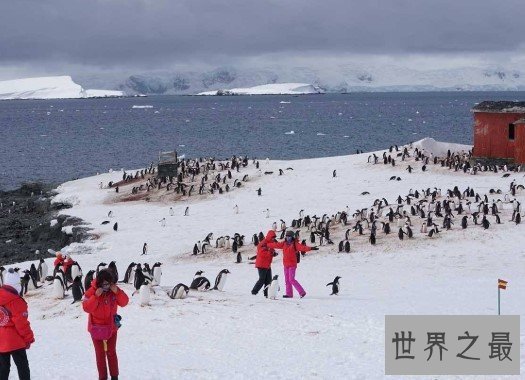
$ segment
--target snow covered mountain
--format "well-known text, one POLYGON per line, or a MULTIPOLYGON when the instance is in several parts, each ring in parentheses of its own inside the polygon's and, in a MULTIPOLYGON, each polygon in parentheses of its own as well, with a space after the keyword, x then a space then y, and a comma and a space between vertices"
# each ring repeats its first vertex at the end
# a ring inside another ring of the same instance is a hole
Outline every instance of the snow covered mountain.
MULTIPOLYGON (((497 66, 441 68, 428 69, 388 64, 351 64, 338 64, 331 67, 299 66, 290 67, 278 66, 244 69, 228 67, 205 71, 185 71, 146 73, 138 75, 131 75, 118 81, 114 78, 114 87, 129 93, 158 94, 196 94, 234 88, 245 88, 267 84, 284 83, 309 83, 327 92, 339 93, 361 91, 525 91, 525 72, 519 66, 502 68, 497 66)), ((92 81, 87 80, 81 83, 93 85, 92 81)))
POLYGON ((123 91, 117 91, 86 89, 74 82, 70 76, 54 76, 50 77, 46 77, 28 78, 4 81, 0 81, 0 100, 15 99, 46 99, 69 98, 115 97, 124 95, 123 91))
POLYGON ((268 84, 245 88, 236 88, 213 91, 200 92, 198 95, 269 95, 273 94, 280 95, 296 95, 315 94, 324 93, 324 91, 317 87, 306 83, 277 83, 273 84, 268 84))

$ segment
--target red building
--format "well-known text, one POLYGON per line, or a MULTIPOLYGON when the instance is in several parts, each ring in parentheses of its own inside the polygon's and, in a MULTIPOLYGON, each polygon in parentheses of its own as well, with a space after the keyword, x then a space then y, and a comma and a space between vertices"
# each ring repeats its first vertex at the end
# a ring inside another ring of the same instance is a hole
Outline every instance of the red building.
POLYGON ((525 102, 499 101, 485 101, 475 106, 472 110, 474 114, 474 143, 473 154, 474 158, 504 159, 510 162, 521 164, 525 163, 525 102))

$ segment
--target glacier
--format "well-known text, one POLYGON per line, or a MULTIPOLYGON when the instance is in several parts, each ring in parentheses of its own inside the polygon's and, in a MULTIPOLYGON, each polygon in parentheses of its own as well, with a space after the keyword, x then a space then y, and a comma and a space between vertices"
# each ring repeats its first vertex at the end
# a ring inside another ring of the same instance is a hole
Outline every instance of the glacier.
POLYGON ((51 76, 47 77, 25 78, 12 80, 0 81, 0 100, 21 99, 49 99, 72 98, 116 97, 125 96, 123 91, 91 89, 85 89, 80 85, 74 82, 70 76, 51 76))

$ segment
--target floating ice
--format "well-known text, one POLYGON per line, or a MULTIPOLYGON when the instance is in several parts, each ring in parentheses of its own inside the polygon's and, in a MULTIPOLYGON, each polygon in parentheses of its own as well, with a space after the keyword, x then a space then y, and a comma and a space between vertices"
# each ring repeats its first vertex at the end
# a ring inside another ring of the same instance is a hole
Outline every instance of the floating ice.
POLYGON ((153 108, 153 105, 133 105, 132 108, 135 109, 148 109, 153 108))

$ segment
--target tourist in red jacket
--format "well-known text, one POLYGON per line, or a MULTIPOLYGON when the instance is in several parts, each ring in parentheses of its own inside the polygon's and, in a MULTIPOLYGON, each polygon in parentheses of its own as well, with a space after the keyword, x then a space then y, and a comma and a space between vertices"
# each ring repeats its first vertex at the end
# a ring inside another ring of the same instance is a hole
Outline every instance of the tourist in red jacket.
POLYGON ((9 379, 11 356, 17 367, 19 380, 30 380, 30 371, 26 351, 34 341, 34 336, 28 320, 28 310, 27 303, 19 294, 21 286, 20 283, 20 276, 14 270, 10 269, 5 275, 4 285, 0 288, 0 380, 9 379))
POLYGON ((286 289, 286 293, 282 298, 293 298, 293 286, 297 291, 302 299, 306 294, 299 282, 295 279, 295 275, 297 266, 297 252, 307 252, 311 250, 318 250, 318 247, 310 247, 295 241, 295 237, 293 231, 287 231, 285 235, 285 240, 281 242, 268 243, 268 247, 270 248, 283 250, 283 261, 286 289))
POLYGON ((271 284, 272 278, 271 266, 273 258, 276 254, 275 251, 266 245, 270 242, 274 242, 276 235, 275 230, 269 230, 265 238, 257 244, 257 253, 256 257, 255 266, 258 270, 259 278, 252 290, 252 294, 255 295, 259 292, 264 285, 263 293, 266 298, 268 295, 268 286, 271 284))
POLYGON ((55 268, 59 265, 63 265, 64 263, 64 258, 61 252, 56 252, 56 259, 54 261, 54 268, 55 268))
POLYGON ((88 330, 91 334, 95 349, 97 365, 100 380, 107 380, 107 368, 109 364, 109 372, 112 380, 117 380, 119 375, 118 362, 116 351, 116 347, 118 324, 118 320, 116 320, 118 306, 123 307, 128 304, 129 299, 125 292, 116 285, 113 274, 109 270, 105 269, 100 271, 96 278, 92 283, 90 288, 86 291, 83 303, 83 308, 85 312, 89 313, 88 324, 88 330))

